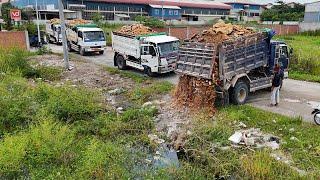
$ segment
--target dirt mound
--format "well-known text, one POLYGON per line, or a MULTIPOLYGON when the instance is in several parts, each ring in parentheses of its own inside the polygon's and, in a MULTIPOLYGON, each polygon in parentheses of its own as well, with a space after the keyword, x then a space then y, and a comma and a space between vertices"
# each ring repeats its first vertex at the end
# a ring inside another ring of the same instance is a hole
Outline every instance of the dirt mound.
POLYGON ((73 26, 80 25, 89 24, 89 21, 82 19, 75 19, 68 21, 68 25, 73 26))
MULTIPOLYGON (((207 80, 189 76, 187 75, 181 75, 180 79, 174 95, 175 97, 175 102, 178 106, 187 107, 193 110, 208 109, 212 112, 215 112, 214 104, 216 97, 215 87, 215 83, 218 79, 218 68, 217 59, 211 59, 216 62, 213 63, 212 80, 207 80)), ((246 35, 249 35, 255 33, 252 29, 244 27, 238 25, 226 24, 223 22, 219 22, 209 29, 201 32, 192 36, 191 41, 203 43, 212 43, 216 45, 217 48, 219 44, 227 40, 228 40, 246 35)))
POLYGON ((225 24, 224 22, 220 22, 216 24, 211 28, 207 30, 204 30, 201 32, 192 36, 191 39, 192 40, 199 42, 212 43, 217 44, 229 39, 236 38, 241 36, 253 34, 254 33, 253 29, 244 27, 239 25, 225 24))
POLYGON ((131 25, 127 25, 122 27, 118 32, 120 33, 132 35, 139 36, 137 35, 142 35, 151 33, 155 33, 155 31, 154 31, 149 27, 145 26, 141 24, 135 24, 131 25))
POLYGON ((175 91, 174 95, 176 100, 176 104, 181 107, 186 107, 191 109, 192 110, 197 110, 206 109, 210 111, 212 113, 214 113, 216 109, 215 110, 214 104, 216 97, 216 95, 212 81, 185 75, 181 75, 183 76, 180 76, 179 83, 175 91))

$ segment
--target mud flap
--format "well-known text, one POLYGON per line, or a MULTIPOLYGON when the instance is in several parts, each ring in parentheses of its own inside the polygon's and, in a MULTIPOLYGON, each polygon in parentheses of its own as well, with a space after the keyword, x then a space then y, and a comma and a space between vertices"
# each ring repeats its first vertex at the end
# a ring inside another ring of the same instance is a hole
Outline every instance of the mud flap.
POLYGON ((216 107, 220 107, 227 106, 230 104, 229 92, 223 89, 219 86, 216 86, 215 88, 217 96, 216 98, 215 105, 216 107))

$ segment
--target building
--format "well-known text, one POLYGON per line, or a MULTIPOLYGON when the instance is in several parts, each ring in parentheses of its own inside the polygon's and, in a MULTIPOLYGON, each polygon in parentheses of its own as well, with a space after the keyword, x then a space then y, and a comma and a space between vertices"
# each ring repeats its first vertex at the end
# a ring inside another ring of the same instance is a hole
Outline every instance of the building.
POLYGON ((311 3, 307 3, 305 4, 305 8, 304 21, 299 24, 300 30, 302 32, 307 31, 311 31, 320 30, 320 1, 318 1, 311 3))
POLYGON ((320 1, 316 1, 318 2, 309 3, 305 4, 305 8, 304 21, 305 22, 309 23, 316 22, 320 23, 320 1))
POLYGON ((265 9, 266 8, 264 5, 256 3, 252 1, 244 0, 232 0, 228 1, 224 1, 224 3, 229 5, 232 7, 229 18, 232 19, 239 21, 260 21, 260 16, 265 9))
MULTIPOLYGON (((231 6, 223 3, 211 1, 206 1, 198 0, 200 1, 182 0, 80 0, 64 0, 65 9, 73 11, 81 11, 83 19, 92 19, 92 16, 96 13, 101 13, 106 20, 120 20, 118 19, 134 20, 136 16, 142 15, 145 16, 150 16, 166 20, 178 20, 197 21, 227 18, 230 13, 231 6)), ((48 6, 57 8, 57 0, 39 0, 40 9, 44 9, 48 6)), ((20 7, 24 7, 28 5, 35 5, 35 0, 20 0, 15 4, 20 7)))

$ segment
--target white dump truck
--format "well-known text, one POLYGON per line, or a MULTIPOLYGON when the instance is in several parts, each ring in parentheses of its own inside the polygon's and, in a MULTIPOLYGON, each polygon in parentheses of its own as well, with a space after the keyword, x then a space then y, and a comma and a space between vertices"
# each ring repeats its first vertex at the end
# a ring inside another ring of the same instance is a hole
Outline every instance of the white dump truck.
POLYGON ((164 33, 152 33, 145 35, 135 36, 124 34, 117 32, 112 32, 112 47, 115 53, 114 58, 114 66, 118 66, 119 69, 123 70, 127 67, 132 67, 137 69, 142 70, 149 76, 153 76, 157 74, 161 74, 171 72, 175 70, 179 46, 179 41, 176 37, 168 36, 164 33))
POLYGON ((74 51, 78 52, 82 55, 84 55, 89 52, 98 52, 103 55, 106 44, 106 38, 104 33, 102 29, 98 28, 96 25, 92 24, 83 24, 79 25, 67 25, 67 32, 66 30, 67 38, 68 52, 74 51))
POLYGON ((46 29, 47 39, 49 42, 50 43, 60 44, 62 43, 61 26, 60 21, 53 19, 54 20, 50 20, 47 24, 46 22, 46 29))

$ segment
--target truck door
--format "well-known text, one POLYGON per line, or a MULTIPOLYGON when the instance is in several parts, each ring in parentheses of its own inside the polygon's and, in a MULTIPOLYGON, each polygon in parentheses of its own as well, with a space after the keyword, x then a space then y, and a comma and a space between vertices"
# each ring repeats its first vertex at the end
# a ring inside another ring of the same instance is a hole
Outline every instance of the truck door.
POLYGON ((150 68, 152 72, 158 72, 159 63, 159 59, 157 55, 157 52, 155 47, 151 45, 142 45, 141 48, 141 64, 142 66, 146 66, 150 68))

